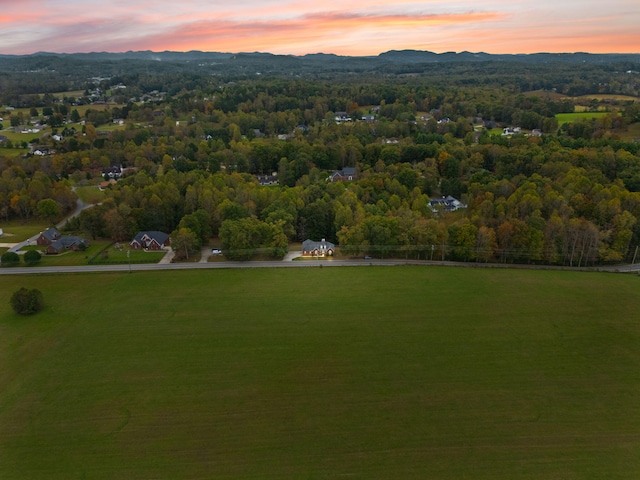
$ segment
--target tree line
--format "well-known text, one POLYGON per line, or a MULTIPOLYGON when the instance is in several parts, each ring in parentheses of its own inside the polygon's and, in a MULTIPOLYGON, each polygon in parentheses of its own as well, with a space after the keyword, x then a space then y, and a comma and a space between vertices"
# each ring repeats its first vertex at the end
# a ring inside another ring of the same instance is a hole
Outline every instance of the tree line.
POLYGON ((639 240, 640 144, 622 141, 617 133, 638 120, 638 103, 622 103, 606 117, 558 129, 554 114, 574 108, 569 100, 549 95, 525 95, 504 86, 446 86, 423 79, 377 80, 339 84, 327 80, 269 79, 202 85, 190 91, 182 91, 157 104, 133 104, 102 115, 125 116, 126 126, 103 135, 93 123, 51 142, 57 153, 49 157, 5 158, 0 165, 0 218, 28 218, 33 214, 46 215, 46 205, 37 206, 42 199, 53 198, 63 213, 76 201, 69 184, 99 180, 104 169, 115 164, 129 169, 129 174, 108 189, 104 204, 84 212, 74 227, 83 228, 93 236, 107 236, 119 241, 130 239, 138 229, 174 232, 188 251, 218 235, 228 251, 251 252, 260 249, 275 257, 283 255, 285 242, 324 238, 340 244, 345 254, 474 261, 503 261, 580 265, 631 260, 639 240), (492 134, 481 121, 543 131, 542 136, 492 134), (433 211, 429 199, 451 194, 468 206, 455 212, 433 211), (329 182, 330 172, 347 167, 357 169, 357 181, 329 182), (277 173, 279 187, 262 187, 254 175, 277 173), (338 111, 350 121, 334 121, 338 111))

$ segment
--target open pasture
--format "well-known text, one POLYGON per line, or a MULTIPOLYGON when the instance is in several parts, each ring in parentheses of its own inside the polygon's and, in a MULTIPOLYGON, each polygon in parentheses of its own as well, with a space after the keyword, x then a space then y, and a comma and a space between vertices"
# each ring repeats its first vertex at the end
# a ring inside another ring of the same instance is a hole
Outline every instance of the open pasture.
POLYGON ((70 98, 80 98, 86 95, 84 90, 76 90, 74 91, 69 91, 52 93, 54 97, 59 99, 70 98))
POLYGON ((570 122, 575 122, 581 120, 588 120, 595 119, 603 117, 607 115, 616 114, 611 112, 576 112, 574 113, 566 113, 556 114, 555 116, 558 121, 559 126, 562 126, 562 124, 570 122))
MULTIPOLYGON (((21 145, 23 141, 29 143, 33 142, 37 143, 40 136, 52 130, 48 127, 44 129, 37 132, 22 133, 21 131, 15 131, 9 127, 8 129, 8 124, 3 124, 6 128, 2 131, 1 135, 6 137, 16 146, 21 145)), ((28 153, 28 150, 21 148, 20 149, 24 153, 28 153)), ((2 149, 3 152, 6 149, 2 149)))
POLYGON ((635 275, 426 267, 357 267, 347 268, 258 269, 0 277, 0 470, 3 479, 299 478, 576 479, 632 479, 640 470, 640 279, 635 275), (12 292, 20 287, 41 289, 47 307, 34 317, 17 317, 7 303, 12 292))
POLYGON ((24 155, 29 151, 23 148, 0 148, 0 158, 9 158, 14 159, 20 157, 24 155))

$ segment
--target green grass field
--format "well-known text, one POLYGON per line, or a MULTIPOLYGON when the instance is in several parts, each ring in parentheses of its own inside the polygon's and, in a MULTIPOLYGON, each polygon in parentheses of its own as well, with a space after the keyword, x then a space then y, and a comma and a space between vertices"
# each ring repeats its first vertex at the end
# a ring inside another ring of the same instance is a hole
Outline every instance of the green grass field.
MULTIPOLYGON (((23 141, 29 143, 33 142, 37 143, 40 136, 47 132, 51 131, 50 129, 46 129, 36 133, 27 133, 15 132, 6 128, 1 132, 1 134, 11 140, 15 147, 19 147, 19 148, 13 148, 17 150, 22 150, 23 154, 28 153, 28 149, 20 147, 23 141)), ((2 149, 5 150, 12 150, 10 149, 2 149)))
POLYGON ((224 478, 319 479, 344 477, 362 479, 635 479, 640 469, 640 280, 636 275, 427 267, 357 267, 343 268, 258 269, 0 277, 0 470, 2 479, 224 478), (17 317, 7 303, 12 292, 22 286, 43 291, 46 308, 34 317, 17 317))
POLYGON ((3 158, 10 158, 12 159, 17 158, 24 155, 29 152, 27 151, 29 150, 22 148, 6 148, 2 147, 4 148, 0 148, 0 159, 3 158))
POLYGON ((77 90, 73 91, 69 91, 53 93, 53 96, 57 98, 62 99, 66 97, 70 97, 79 98, 84 96, 85 92, 84 90, 77 90))
POLYGON ((45 220, 31 219, 28 223, 17 220, 12 220, 8 222, 0 223, 0 226, 3 230, 3 236, 0 240, 0 242, 14 243, 18 243, 27 239, 47 229, 50 225, 45 220))
POLYGON ((591 119, 600 118, 604 116, 612 114, 612 112, 578 112, 574 113, 566 113, 556 114, 555 116, 558 121, 559 127, 566 123, 571 122, 575 122, 579 120, 587 120, 591 119))
POLYGON ((104 192, 100 190, 97 186, 85 186, 81 187, 76 187, 75 190, 76 194, 80 197, 83 202, 89 204, 96 204, 101 202, 104 200, 105 196, 104 192))

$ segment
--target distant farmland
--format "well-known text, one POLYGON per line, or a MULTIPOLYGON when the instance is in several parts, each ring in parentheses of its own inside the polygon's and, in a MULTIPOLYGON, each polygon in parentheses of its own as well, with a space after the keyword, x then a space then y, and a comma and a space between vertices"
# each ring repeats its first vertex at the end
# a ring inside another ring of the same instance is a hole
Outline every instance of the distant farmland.
POLYGON ((264 269, 0 277, 0 475, 3 479, 300 478, 532 479, 635 478, 640 470, 640 281, 636 275, 425 267, 365 267, 357 268, 264 269), (47 308, 35 317, 16 317, 7 303, 12 292, 22 286, 43 291, 47 308))
POLYGON ((577 112, 573 113, 563 113, 555 115, 559 122, 564 123, 577 121, 583 119, 588 119, 601 118, 608 115, 617 114, 614 112, 577 112))
POLYGON ((574 98, 579 99, 595 99, 602 102, 635 102, 640 100, 638 97, 626 95, 612 94, 589 94, 580 96, 574 98))
POLYGON ((566 113, 556 114, 555 116, 558 121, 558 125, 561 126, 565 123, 571 122, 575 122, 579 120, 588 120, 603 117, 607 115, 615 114, 615 112, 578 112, 574 113, 566 113))

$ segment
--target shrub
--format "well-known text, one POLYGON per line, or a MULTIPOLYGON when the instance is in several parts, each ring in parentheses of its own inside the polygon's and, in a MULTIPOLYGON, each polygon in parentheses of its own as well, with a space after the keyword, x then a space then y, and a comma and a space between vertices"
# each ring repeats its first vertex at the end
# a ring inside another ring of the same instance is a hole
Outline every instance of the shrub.
POLYGON ((13 293, 10 300, 10 304, 16 313, 22 315, 28 315, 33 314, 41 310, 44 304, 43 301, 43 294, 37 289, 32 289, 30 290, 23 287, 13 293))
POLYGON ((19 264, 20 260, 19 256, 16 252, 7 251, 0 256, 0 263, 4 266, 10 266, 19 264))
POLYGON ((28 250, 24 255, 24 262, 29 265, 34 265, 40 262, 42 257, 39 251, 35 250, 28 250))

